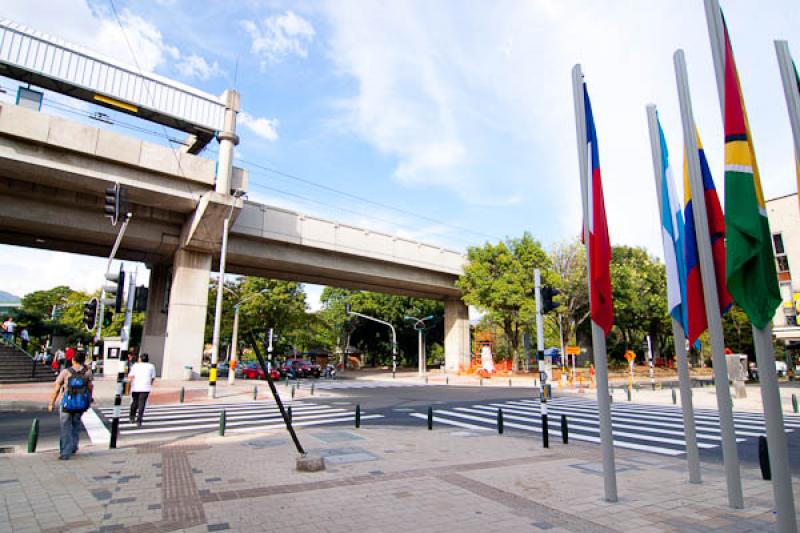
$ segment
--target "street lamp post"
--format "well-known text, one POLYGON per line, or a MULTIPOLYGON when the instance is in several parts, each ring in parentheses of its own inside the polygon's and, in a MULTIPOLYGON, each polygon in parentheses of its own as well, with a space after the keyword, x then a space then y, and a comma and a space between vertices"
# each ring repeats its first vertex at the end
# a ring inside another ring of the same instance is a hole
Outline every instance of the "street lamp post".
POLYGON ((390 323, 358 312, 354 312, 349 309, 349 303, 345 307, 346 314, 353 315, 388 326, 391 330, 392 334, 392 377, 395 379, 397 363, 397 345, 396 332, 394 326, 390 323))
POLYGON ((219 353, 220 331, 222 311, 222 306, 227 248, 228 237, 230 221, 233 215, 236 199, 242 196, 244 192, 240 190, 236 190, 233 195, 234 197, 228 216, 223 220, 223 228, 218 281, 212 343, 212 350, 211 363, 209 371, 209 387, 208 394, 209 398, 215 398, 216 394, 216 388, 217 368, 219 353))
POLYGON ((234 306, 234 319, 231 340, 231 354, 230 363, 228 369, 228 382, 230 386, 235 383, 235 367, 238 360, 238 336, 239 316, 240 306, 247 301, 268 291, 266 288, 256 293, 250 295, 243 299, 239 299, 239 295, 233 290, 228 287, 223 287, 223 289, 227 291, 235 297, 238 301, 234 306))
POLYGON ((414 321, 414 328, 418 333, 418 373, 420 377, 424 377, 426 370, 426 362, 425 345, 423 335, 426 328, 425 321, 434 319, 434 315, 430 315, 421 319, 410 316, 404 316, 404 320, 410 320, 414 321))

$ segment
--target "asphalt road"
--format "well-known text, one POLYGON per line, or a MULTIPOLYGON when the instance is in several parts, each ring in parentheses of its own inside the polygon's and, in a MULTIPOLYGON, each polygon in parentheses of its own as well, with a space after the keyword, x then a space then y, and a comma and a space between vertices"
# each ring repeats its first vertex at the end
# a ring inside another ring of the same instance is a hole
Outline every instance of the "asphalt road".
MULTIPOLYGON (((39 411, 0 411, 0 446, 17 446, 17 453, 26 453, 28 437, 34 419, 39 418, 39 437, 37 450, 57 449, 59 441, 59 418, 56 412, 50 413, 46 410, 39 411)), ((84 431, 81 436, 81 442, 87 442, 88 436, 84 431)))

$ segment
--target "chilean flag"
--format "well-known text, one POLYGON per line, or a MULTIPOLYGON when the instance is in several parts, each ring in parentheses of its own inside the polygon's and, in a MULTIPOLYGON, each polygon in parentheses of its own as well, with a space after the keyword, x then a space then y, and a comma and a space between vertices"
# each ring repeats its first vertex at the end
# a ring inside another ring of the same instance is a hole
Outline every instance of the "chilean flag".
POLYGON ((589 168, 588 189, 588 220, 589 242, 590 289, 591 319, 608 335, 614 323, 611 280, 610 273, 611 250, 604 204, 597 138, 591 105, 586 85, 584 82, 584 101, 587 137, 587 144, 589 168))

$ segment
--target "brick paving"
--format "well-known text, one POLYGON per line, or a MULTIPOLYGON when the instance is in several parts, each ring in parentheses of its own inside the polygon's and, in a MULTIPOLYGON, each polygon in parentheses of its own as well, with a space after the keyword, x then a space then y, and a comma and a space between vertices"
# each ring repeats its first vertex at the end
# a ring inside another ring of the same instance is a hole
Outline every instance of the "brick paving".
MULTIPOLYGON (((0 531, 92 532, 217 531, 389 532, 414 530, 437 532, 504 531, 753 531, 774 529, 771 485, 754 469, 742 468, 746 509, 728 509, 721 466, 703 464, 703 485, 688 484, 684 459, 617 449, 619 503, 603 502, 599 446, 580 443, 565 445, 555 442, 546 451, 536 436, 497 435, 445 429, 366 427, 360 429, 330 428, 299 428, 299 435, 309 452, 326 456, 327 470, 315 473, 299 473, 294 469, 295 452, 287 435, 280 430, 251 435, 186 437, 112 450, 85 447, 72 461, 58 461, 54 453, 0 455, 0 531)), ((795 483, 796 498, 800 493, 800 483, 795 483)))

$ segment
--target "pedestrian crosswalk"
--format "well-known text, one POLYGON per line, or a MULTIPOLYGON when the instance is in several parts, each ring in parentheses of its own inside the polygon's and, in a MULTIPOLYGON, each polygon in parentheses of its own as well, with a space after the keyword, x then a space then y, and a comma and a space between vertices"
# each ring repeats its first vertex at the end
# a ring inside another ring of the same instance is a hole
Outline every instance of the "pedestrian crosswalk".
MULTIPOLYGON (((615 447, 624 448, 675 456, 685 453, 685 444, 681 409, 675 407, 620 403, 613 403, 612 408, 612 425, 615 447)), ((534 433, 542 433, 540 400, 523 400, 481 403, 465 406, 433 410, 433 421, 435 426, 440 424, 478 431, 496 431, 498 409, 503 409, 504 427, 534 433)), ((599 443, 599 420, 597 403, 590 400, 567 398, 556 398, 548 401, 548 428, 551 433, 561 432, 561 415, 566 415, 569 429, 569 439, 599 443)), ((695 409, 695 417, 698 445, 699 449, 711 449, 719 447, 721 443, 718 414, 715 410, 695 409)), ((734 412, 737 442, 742 442, 765 434, 763 416, 757 413, 734 412)), ((787 433, 800 428, 800 416, 784 415, 784 422, 787 433)), ((414 418, 427 418, 427 413, 408 413, 414 418)))
MULTIPOLYGON (((226 433, 238 433, 283 428, 285 424, 276 403, 272 401, 255 401, 243 403, 176 404, 147 406, 142 426, 129 423, 127 416, 128 406, 122 406, 120 422, 120 435, 127 436, 182 432, 210 432, 219 429, 220 414, 224 409, 226 421, 226 433)), ((342 423, 354 423, 355 411, 335 406, 302 401, 295 401, 290 403, 292 410, 292 422, 294 426, 312 426, 342 423)), ((114 407, 98 409, 109 423, 112 418, 114 407)), ((381 414, 362 413, 360 417, 361 421, 383 418, 381 414)))

